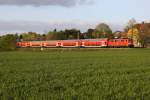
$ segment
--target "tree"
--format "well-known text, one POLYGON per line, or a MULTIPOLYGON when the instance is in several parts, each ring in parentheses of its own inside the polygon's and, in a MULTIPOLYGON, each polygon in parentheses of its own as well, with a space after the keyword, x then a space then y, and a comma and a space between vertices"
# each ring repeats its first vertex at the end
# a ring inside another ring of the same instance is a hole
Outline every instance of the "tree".
POLYGON ((54 29, 53 32, 57 32, 57 29, 54 29))
POLYGON ((89 39, 94 38, 92 35, 95 30, 96 29, 88 29, 88 30, 85 34, 87 35, 84 37, 89 38, 91 38, 89 39))
POLYGON ((19 41, 23 41, 23 36, 24 35, 20 34, 19 39, 19 41))
POLYGON ((112 35, 112 31, 108 25, 104 23, 100 23, 102 24, 99 24, 96 26, 95 33, 92 34, 96 35, 96 38, 104 38, 108 37, 112 35))
POLYGON ((133 18, 131 19, 130 19, 128 23, 127 24, 127 25, 124 30, 126 32, 130 31, 128 30, 134 27, 137 23, 135 19, 133 18))
POLYGON ((46 34, 42 34, 41 37, 41 41, 46 41, 46 34))
POLYGON ((46 34, 46 39, 49 40, 57 40, 56 37, 57 33, 56 35, 55 32, 49 31, 47 35, 46 34))
POLYGON ((27 33, 23 33, 22 36, 23 41, 33 41, 37 40, 38 36, 39 35, 35 32, 29 32, 27 33))
POLYGON ((142 43, 142 47, 146 47, 150 41, 150 23, 142 23, 140 26, 140 34, 139 34, 141 45, 142 43))
POLYGON ((68 40, 69 39, 76 39, 80 38, 81 34, 80 30, 74 29, 66 29, 64 32, 68 40))
POLYGON ((140 45, 140 37, 139 36, 140 32, 134 25, 134 28, 129 29, 128 34, 127 32, 128 38, 132 39, 135 47, 139 47, 140 45))
POLYGON ((49 40, 63 40, 67 39, 67 38, 64 31, 52 31, 54 32, 51 31, 50 30, 46 36, 46 39, 49 40))
POLYGON ((17 37, 16 36, 18 35, 7 34, 9 35, 2 36, 0 39, 0 49, 3 50, 15 50, 16 46, 16 41, 17 37))
POLYGON ((144 23, 144 22, 141 24, 136 24, 131 28, 129 29, 128 33, 128 37, 132 39, 133 39, 134 43, 134 45, 145 47, 147 46, 150 41, 149 42, 150 38, 150 23, 144 23))

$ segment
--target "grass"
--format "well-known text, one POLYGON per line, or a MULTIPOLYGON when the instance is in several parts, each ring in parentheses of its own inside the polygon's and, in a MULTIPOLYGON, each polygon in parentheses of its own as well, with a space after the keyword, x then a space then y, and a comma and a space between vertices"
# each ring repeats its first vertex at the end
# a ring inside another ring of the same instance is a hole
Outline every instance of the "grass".
POLYGON ((4 52, 0 52, 0 99, 3 100, 64 100, 123 100, 150 100, 150 49, 95 49, 90 50, 80 49, 62 49, 60 50, 52 50, 40 52, 24 51, 4 52))

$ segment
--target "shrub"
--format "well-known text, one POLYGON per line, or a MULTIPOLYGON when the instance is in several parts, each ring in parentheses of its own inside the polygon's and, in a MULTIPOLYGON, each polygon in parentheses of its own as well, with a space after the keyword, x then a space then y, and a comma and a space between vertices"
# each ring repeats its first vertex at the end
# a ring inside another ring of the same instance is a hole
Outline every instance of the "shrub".
POLYGON ((0 38, 0 50, 15 50, 16 48, 16 35, 8 34, 9 35, 5 35, 1 37, 0 38))

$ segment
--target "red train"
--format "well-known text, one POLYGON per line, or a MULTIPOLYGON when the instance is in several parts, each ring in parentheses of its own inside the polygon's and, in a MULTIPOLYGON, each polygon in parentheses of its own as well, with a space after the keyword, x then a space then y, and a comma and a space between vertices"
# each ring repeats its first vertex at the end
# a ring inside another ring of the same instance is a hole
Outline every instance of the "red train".
POLYGON ((113 48, 118 47, 134 47, 132 39, 127 39, 129 38, 123 39, 109 39, 106 38, 102 39, 89 39, 73 40, 63 40, 47 41, 29 41, 17 42, 17 47, 43 47, 47 48, 58 47, 115 47, 113 48))

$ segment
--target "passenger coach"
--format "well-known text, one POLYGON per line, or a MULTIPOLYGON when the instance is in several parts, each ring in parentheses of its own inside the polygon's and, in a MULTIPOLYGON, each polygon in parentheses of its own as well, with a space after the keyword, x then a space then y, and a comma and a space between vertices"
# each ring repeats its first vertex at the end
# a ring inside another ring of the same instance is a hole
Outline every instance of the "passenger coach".
POLYGON ((29 41, 17 42, 17 47, 38 47, 53 48, 60 47, 64 48, 71 47, 69 48, 74 47, 86 47, 84 48, 89 47, 89 48, 96 47, 114 47, 112 48, 117 47, 132 47, 134 46, 133 43, 132 39, 127 39, 129 38, 123 39, 110 39, 104 38, 102 39, 89 39, 73 40, 63 40, 47 41, 29 41))

